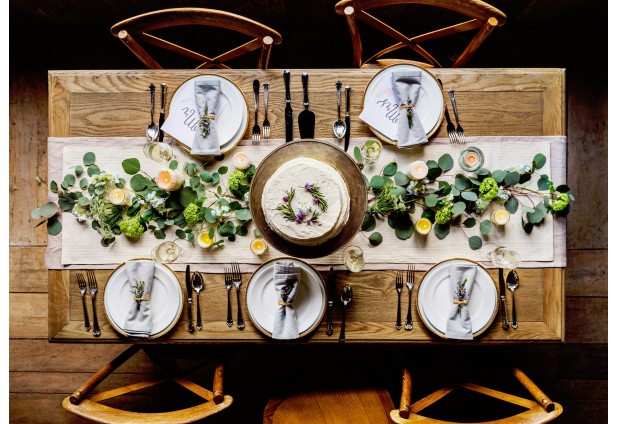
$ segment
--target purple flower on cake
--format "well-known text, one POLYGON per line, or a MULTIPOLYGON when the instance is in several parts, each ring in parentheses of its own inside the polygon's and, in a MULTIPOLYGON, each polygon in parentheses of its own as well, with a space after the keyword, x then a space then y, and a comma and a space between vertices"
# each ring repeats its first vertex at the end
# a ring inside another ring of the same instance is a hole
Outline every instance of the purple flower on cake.
POLYGON ((319 200, 315 197, 313 197, 313 202, 317 204, 319 200))
POLYGON ((298 219, 302 219, 304 218, 304 214, 299 212, 300 213, 296 213, 298 214, 296 215, 298 219))
POLYGON ((311 218, 309 219, 305 222, 309 225, 310 225, 314 222, 313 221, 311 218))
POLYGON ((282 201, 284 202, 287 202, 289 199, 289 197, 290 196, 286 195, 282 197, 282 201))
POLYGON ((311 190, 312 187, 311 186, 309 183, 306 183, 304 187, 306 190, 311 190))

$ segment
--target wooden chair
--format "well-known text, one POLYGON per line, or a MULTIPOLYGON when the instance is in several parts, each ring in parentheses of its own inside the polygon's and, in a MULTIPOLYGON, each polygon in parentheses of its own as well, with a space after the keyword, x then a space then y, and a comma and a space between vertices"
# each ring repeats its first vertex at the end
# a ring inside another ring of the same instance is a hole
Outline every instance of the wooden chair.
POLYGON ((535 401, 470 383, 464 383, 457 386, 450 386, 442 388, 411 404, 412 379, 409 371, 405 369, 403 373, 402 386, 402 391, 399 409, 392 410, 390 414, 392 421, 398 424, 420 423, 425 424, 458 424, 451 421, 443 421, 419 415, 420 412, 452 392, 455 388, 459 387, 488 396, 525 408, 524 412, 508 417, 487 422, 494 424, 519 424, 523 423, 532 424, 549 422, 560 416, 563 410, 561 405, 553 402, 519 369, 513 368, 512 372, 515 377, 527 390, 533 397, 535 401))
POLYGON ((341 0, 336 4, 335 9, 337 13, 346 17, 352 41, 355 67, 383 67, 398 63, 410 63, 427 68, 434 67, 443 67, 435 57, 422 47, 421 43, 467 31, 478 30, 472 40, 462 52, 454 58, 451 67, 455 68, 465 65, 470 58, 494 29, 505 24, 507 15, 494 7, 479 0, 341 0), (450 10, 462 14, 471 19, 464 22, 411 37, 405 35, 372 15, 368 11, 388 6, 410 4, 427 5, 450 10), (357 20, 362 21, 373 28, 396 40, 396 43, 382 50, 363 61, 362 56, 363 50, 357 20), (398 59, 380 59, 385 55, 405 47, 409 47, 427 62, 405 61, 398 59))
POLYGON ((111 33, 119 38, 149 69, 162 69, 163 67, 143 48, 142 44, 149 44, 196 60, 201 63, 195 69, 202 69, 214 67, 230 69, 225 63, 252 51, 261 49, 258 65, 259 69, 267 69, 272 45, 281 44, 282 40, 281 35, 273 29, 245 17, 224 11, 200 8, 173 8, 146 13, 122 21, 112 26, 111 33), (227 29, 245 34, 254 39, 215 57, 209 57, 161 38, 152 34, 153 31, 169 28, 183 27, 184 26, 207 26, 227 29))
MULTIPOLYGON (((156 380, 144 381, 94 394, 86 398, 90 391, 107 377, 117 368, 144 347, 139 345, 133 345, 101 369, 87 381, 74 393, 63 400, 62 405, 66 410, 83 418, 102 423, 134 424, 149 423, 190 423, 213 415, 225 409, 231 405, 233 400, 231 396, 223 394, 223 365, 218 365, 215 369, 213 387, 213 391, 208 390, 197 384, 184 378, 177 376, 156 380), (174 382, 204 399, 204 403, 183 409, 164 412, 157 412, 153 413, 128 411, 101 404, 100 402, 170 381, 174 382)), ((160 369, 162 364, 154 362, 160 369)), ((152 361, 152 356, 148 355, 152 361)))

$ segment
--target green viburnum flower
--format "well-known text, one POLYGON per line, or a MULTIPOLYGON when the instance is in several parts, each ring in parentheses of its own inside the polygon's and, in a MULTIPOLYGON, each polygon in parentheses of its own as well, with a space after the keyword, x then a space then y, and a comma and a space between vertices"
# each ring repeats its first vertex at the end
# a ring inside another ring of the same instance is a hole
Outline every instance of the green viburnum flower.
POLYGON ((135 238, 139 238, 142 234, 144 232, 144 228, 140 221, 138 217, 135 217, 124 220, 119 223, 119 227, 123 234, 124 234, 128 237, 135 238))
POLYGON ((199 206, 194 203, 191 203, 184 209, 183 214, 188 225, 192 225, 198 222, 199 219, 198 214, 199 210, 199 206))
POLYGON ((451 218, 452 214, 451 209, 450 207, 444 207, 444 208, 436 212, 435 217, 435 222, 438 224, 445 224, 449 222, 451 218))
POLYGON ((552 208, 556 213, 565 209, 569 203, 569 198, 568 194, 564 193, 558 193, 556 197, 552 204, 552 208))
POLYGON ((479 187, 479 191, 483 196, 487 200, 491 200, 495 198, 498 192, 498 185, 494 179, 490 177, 484 179, 479 187))
POLYGON ((228 181, 228 186, 231 192, 238 197, 243 198, 244 194, 248 192, 250 188, 249 182, 243 170, 236 169, 231 175, 228 181))

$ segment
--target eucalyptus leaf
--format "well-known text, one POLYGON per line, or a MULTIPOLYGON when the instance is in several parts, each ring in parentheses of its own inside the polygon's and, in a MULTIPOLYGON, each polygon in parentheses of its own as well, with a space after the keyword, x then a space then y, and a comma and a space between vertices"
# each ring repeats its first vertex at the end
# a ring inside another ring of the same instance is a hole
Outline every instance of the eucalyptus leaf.
POLYGON ((81 189, 84 190, 86 190, 88 187, 88 180, 86 178, 82 178, 84 179, 81 179, 79 184, 81 189))
POLYGON ((511 196, 506 200, 504 205, 506 210, 511 214, 513 214, 517 212, 519 205, 519 203, 515 197, 511 196))
POLYGON ((537 182, 537 187, 538 185, 539 190, 548 190, 550 186, 550 181, 547 175, 543 174, 537 182))
POLYGON ((226 166, 222 166, 218 168, 218 173, 221 175, 223 175, 227 173, 228 171, 228 167, 226 166))
POLYGON ((153 232, 155 238, 160 239, 164 239, 166 238, 166 234, 162 230, 158 229, 153 232))
POLYGON ((201 185, 201 178, 198 176, 194 176, 190 178, 189 184, 191 188, 196 188, 200 183, 201 185))
POLYGON ((397 171, 394 175, 394 180, 396 185, 401 186, 406 186, 410 181, 409 177, 405 174, 400 171, 397 171))
POLYGON ((469 245, 472 250, 477 250, 481 248, 483 244, 483 243, 482 239, 478 236, 473 236, 468 239, 469 245))
POLYGON ((460 196, 461 192, 459 189, 457 189, 454 185, 450 187, 452 188, 451 189, 450 194, 454 195, 452 196, 455 197, 460 196))
POLYGON ((165 223, 165 225, 170 226, 175 224, 175 221, 171 219, 168 219, 164 221, 165 223))
POLYGON ((237 201, 233 201, 231 202, 230 202, 229 206, 232 211, 236 211, 242 209, 243 209, 241 204, 237 201))
POLYGON ((463 223, 463 225, 467 228, 472 228, 476 225, 476 221, 477 222, 475 218, 469 217, 471 218, 467 218, 463 223))
POLYGON ((371 178, 371 179, 369 184, 372 189, 379 189, 385 184, 385 180, 383 176, 376 175, 371 178))
POLYGON ((217 218, 212 215, 213 210, 210 208, 206 208, 205 213, 205 219, 208 223, 212 224, 216 223, 217 219, 217 218))
POLYGON ((396 186, 392 188, 390 192, 392 196, 402 198, 402 199, 406 196, 407 192, 405 188, 400 186, 396 186))
POLYGON ((206 183, 211 183, 213 179, 212 174, 209 172, 204 170, 200 172, 200 179, 206 183))
POLYGON ((544 204, 541 202, 535 207, 535 211, 531 213, 527 213, 528 222, 532 224, 537 224, 541 222, 544 218, 546 213, 546 209, 544 204))
POLYGON ((245 208, 244 209, 240 209, 235 211, 236 218, 241 221, 247 221, 251 220, 251 214, 249 209, 245 208))
POLYGON ((378 232, 374 232, 368 237, 369 241, 369 243, 373 246, 377 246, 381 244, 383 240, 383 236, 378 232))
POLYGON ((133 190, 137 192, 143 191, 146 187, 147 183, 146 179, 143 175, 139 174, 137 174, 132 177, 130 181, 130 185, 133 190))
POLYGON ((522 205, 521 208, 524 213, 533 213, 535 210, 536 209, 528 206, 526 206, 522 205))
POLYGON ((236 227, 236 234, 240 236, 245 236, 248 234, 248 230, 246 226, 247 225, 240 225, 236 227))
POLYGON ((446 172, 452 169, 454 165, 453 157, 449 154, 445 154, 440 157, 438 161, 438 166, 443 170, 441 171, 446 172))
POLYGON ((485 235, 489 234, 492 230, 493 229, 493 225, 491 221, 488 219, 484 219, 480 224, 480 228, 481 234, 485 235))
POLYGON ((540 153, 539 153, 534 156, 533 163, 535 169, 539 169, 543 167, 545 165, 546 161, 546 156, 540 153))
POLYGON ((197 166, 195 163, 191 162, 187 162, 184 167, 184 171, 187 175, 192 176, 196 173, 197 167, 197 166))
POLYGON ((507 174, 507 172, 503 170, 496 170, 492 172, 492 178, 499 184, 503 182, 505 177, 507 174))
POLYGON ((183 187, 180 191, 179 196, 179 200, 181 205, 186 208, 187 206, 197 199, 197 197, 195 193, 191 187, 183 187))
POLYGON ((470 179, 469 177, 469 181, 474 185, 479 186, 481 185, 481 181, 479 179, 471 177, 470 179))
POLYGON ((100 174, 100 170, 97 165, 92 165, 87 168, 87 174, 92 177, 92 176, 100 174))
POLYGON ((182 229, 177 229, 175 232, 176 236, 181 239, 185 239, 186 238, 186 234, 185 231, 181 230, 182 229))
POLYGON ((69 174, 68 174, 66 175, 65 175, 62 185, 65 189, 73 186, 75 182, 75 178, 73 175, 69 174))
POLYGON ((491 174, 491 173, 488 169, 484 168, 480 168, 475 172, 477 175, 478 176, 490 176, 491 174))
POLYGON ((437 162, 433 160, 428 160, 426 163, 429 169, 440 168, 438 162, 437 162))
POLYGON ((458 190, 462 191, 467 189, 469 181, 468 178, 462 175, 458 175, 455 177, 455 181, 454 185, 458 190))
POLYGON ((105 193, 105 188, 100 186, 96 187, 95 188, 95 194, 99 196, 105 193))
POLYGON ((48 234, 53 236, 57 235, 61 232, 62 228, 62 225, 60 221, 56 218, 52 219, 48 219, 47 224, 47 228, 48 234))
POLYGON ((57 185, 56 181, 51 181, 50 186, 50 191, 54 193, 57 193, 58 189, 58 185, 57 185))
POLYGON ((431 208, 436 206, 438 201, 438 196, 434 194, 431 194, 427 196, 424 198, 426 206, 431 208))
POLYGON ((434 227, 434 232, 437 237, 442 240, 443 239, 450 233, 450 225, 451 224, 448 223, 444 224, 435 224, 434 227))
POLYGON ((531 180, 531 174, 529 173, 522 173, 524 174, 520 174, 520 178, 519 183, 522 184, 523 184, 531 180))
POLYGON ((96 157, 94 153, 92 152, 87 152, 83 157, 83 162, 85 166, 90 166, 94 164, 96 160, 96 157))
POLYGON ((253 233, 254 233, 254 237, 257 238, 262 238, 262 235, 260 231, 256 228, 254 228, 253 233))
POLYGON ((214 185, 218 184, 218 183, 220 179, 220 174, 216 172, 212 174, 212 179, 211 184, 214 185))
POLYGON ((526 234, 530 234, 532 231, 534 226, 532 223, 528 222, 525 220, 523 214, 521 219, 522 221, 522 227, 524 231, 526 234))
POLYGON ((113 238, 105 239, 106 238, 101 239, 101 244, 103 247, 107 247, 115 241, 115 237, 111 237, 113 238))
POLYGON ((58 213, 59 208, 56 204, 52 202, 48 202, 39 208, 41 217, 47 218, 51 218, 58 213))
POLYGON ((229 237, 234 235, 235 233, 235 228, 232 222, 228 221, 223 226, 219 227, 219 234, 223 237, 229 237))
POLYGON ((136 158, 128 158, 130 159, 125 159, 122 163, 123 170, 129 175, 133 175, 140 171, 141 166, 139 160, 136 158))
POLYGON ((508 186, 512 186, 519 183, 520 179, 520 175, 518 172, 512 171, 508 172, 504 178, 504 183, 508 186))
POLYGON ((456 202, 452 207, 451 212, 453 216, 458 215, 463 212, 465 211, 466 205, 464 202, 456 202))
POLYGON ((34 219, 38 219, 42 218, 41 211, 41 209, 40 208, 36 208, 31 211, 31 218, 34 219))
POLYGON ((169 164, 169 169, 172 170, 176 170, 178 166, 178 161, 176 160, 172 160, 169 164))
POLYGON ((393 176, 397 171, 397 167, 398 169, 397 163, 393 161, 384 167, 383 174, 386 176, 393 176))
POLYGON ((475 192, 469 191, 462 191, 460 195, 461 195, 462 198, 468 201, 476 201, 478 198, 477 194, 475 192))
POLYGON ((560 185, 555 188, 555 191, 562 193, 564 193, 569 194, 571 190, 569 186, 565 185, 560 185))
POLYGON ((359 147, 357 146, 355 146, 353 151, 354 155, 355 158, 358 163, 362 163, 363 161, 361 151, 359 147))
POLYGON ((437 178, 442 174, 442 170, 438 167, 433 167, 435 168, 429 168, 428 173, 426 178, 431 181, 433 181, 437 178))
POLYGON ((79 176, 83 173, 83 167, 78 165, 78 166, 75 167, 75 173, 78 177, 79 176))
POLYGON ((376 225, 376 221, 375 217, 371 214, 366 212, 364 216, 364 219, 360 229, 363 231, 372 231, 375 229, 376 225))

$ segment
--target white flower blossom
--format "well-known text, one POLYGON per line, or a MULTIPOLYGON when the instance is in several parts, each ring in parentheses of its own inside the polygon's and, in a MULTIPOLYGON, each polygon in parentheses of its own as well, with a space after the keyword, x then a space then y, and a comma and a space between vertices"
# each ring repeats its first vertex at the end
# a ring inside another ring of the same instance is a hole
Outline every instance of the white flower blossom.
POLYGON ((158 209, 161 207, 165 204, 165 199, 160 197, 156 196, 155 192, 149 192, 145 199, 153 208, 158 209))
POLYGON ((507 200, 510 196, 510 191, 506 190, 502 187, 499 187, 496 197, 502 200, 507 200))
POLYGON ((83 222, 87 220, 87 216, 84 214, 79 213, 77 210, 73 209, 72 212, 72 214, 77 218, 75 219, 79 222, 83 222))

